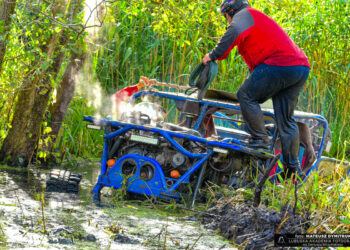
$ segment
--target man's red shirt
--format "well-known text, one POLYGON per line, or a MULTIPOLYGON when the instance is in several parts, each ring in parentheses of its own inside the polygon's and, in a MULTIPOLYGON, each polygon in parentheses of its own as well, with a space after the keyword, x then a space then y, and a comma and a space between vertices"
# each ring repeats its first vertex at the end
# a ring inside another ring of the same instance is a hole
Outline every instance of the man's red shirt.
POLYGON ((272 19, 263 13, 250 7, 241 10, 234 15, 230 24, 227 30, 216 46, 209 55, 212 60, 221 60, 226 58, 234 47, 237 46, 239 52, 248 66, 251 71, 260 64, 264 63, 269 65, 282 66, 292 66, 301 65, 311 67, 306 56, 302 50, 297 46, 280 26, 272 19))

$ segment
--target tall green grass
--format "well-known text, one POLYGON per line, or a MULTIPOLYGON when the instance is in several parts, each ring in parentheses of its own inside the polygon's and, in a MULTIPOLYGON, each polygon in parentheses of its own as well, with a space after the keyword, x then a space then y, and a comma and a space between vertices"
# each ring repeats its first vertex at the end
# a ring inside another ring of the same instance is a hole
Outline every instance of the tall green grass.
MULTIPOLYGON (((90 52, 84 71, 84 75, 89 75, 92 82, 98 81, 107 93, 112 93, 125 86, 137 83, 138 79, 142 75, 164 81, 187 85, 189 75, 205 54, 211 50, 224 32, 226 24, 224 19, 217 11, 220 1, 215 0, 203 1, 173 1, 167 0, 160 3, 147 1, 117 1, 108 8, 106 22, 90 45, 90 52)), ((346 124, 350 117, 349 103, 350 79, 349 39, 350 35, 349 18, 350 9, 349 2, 345 0, 328 1, 324 0, 296 1, 278 0, 251 1, 252 6, 264 12, 276 20, 305 52, 308 56, 312 67, 309 79, 300 97, 298 109, 321 114, 328 119, 333 135, 333 145, 330 155, 339 158, 343 158, 350 132, 350 127, 346 124)), ((7 62, 0 86, 0 110, 2 114, 0 132, 0 141, 6 133, 16 96, 16 91, 24 75, 19 73, 28 69, 25 63, 30 63, 32 51, 28 50, 21 56, 25 48, 18 39, 21 33, 21 26, 17 24, 12 28, 7 59, 15 58, 7 62)), ((220 62, 218 75, 211 88, 235 92, 249 73, 247 68, 235 49, 228 58, 220 62)), ((70 132, 66 134, 66 145, 73 152, 82 154, 74 145, 78 144, 89 151, 92 146, 76 137, 75 128, 68 127, 70 132), (74 138, 74 144, 70 137, 74 138)), ((69 115, 65 122, 75 124, 81 122, 81 118, 77 111, 74 115, 69 115)), ((81 108, 81 102, 74 98, 71 109, 81 108)))
POLYGON ((64 154, 84 157, 88 158, 94 156, 101 156, 103 151, 103 139, 104 131, 100 131, 92 130, 87 129, 87 124, 83 120, 83 116, 91 116, 95 114, 94 108, 88 106, 87 100, 84 98, 76 96, 74 97, 66 115, 65 121, 62 125, 62 127, 57 137, 55 147, 60 153, 64 154))
MULTIPOLYGON (((213 48, 220 37, 224 33, 225 21, 217 11, 220 1, 184 1, 175 2, 173 1, 164 1, 160 4, 141 1, 118 2, 113 5, 109 13, 107 23, 103 26, 99 35, 99 42, 94 51, 90 56, 90 61, 93 66, 88 73, 93 73, 107 92, 112 93, 124 86, 137 83, 138 79, 142 75, 164 81, 178 83, 184 85, 188 85, 188 76, 196 65, 201 62, 202 57, 213 48)), ((323 115, 328 119, 333 135, 333 145, 330 156, 343 157, 344 143, 350 135, 350 129, 346 122, 350 117, 349 103, 350 79, 350 62, 348 54, 350 47, 349 38, 350 6, 348 2, 343 0, 328 1, 324 0, 298 1, 276 0, 271 1, 263 0, 261 1, 251 1, 252 6, 264 12, 277 21, 306 53, 312 67, 309 79, 300 97, 298 109, 323 115)), ((235 92, 247 76, 248 70, 237 51, 233 50, 229 58, 220 62, 218 76, 211 88, 235 92)))
MULTIPOLYGON (((309 178, 304 185, 298 188, 298 194, 297 211, 305 215, 308 213, 312 223, 307 233, 348 233, 350 224, 349 191, 349 178, 342 179, 343 175, 339 171, 342 165, 340 163, 340 168, 334 170, 329 176, 325 178, 317 173, 313 173, 309 178)), ((263 193, 263 199, 269 200, 269 205, 273 208, 280 208, 282 205, 289 204, 292 209, 295 204, 295 199, 294 192, 295 188, 291 180, 277 185, 266 182, 266 189, 263 193)))

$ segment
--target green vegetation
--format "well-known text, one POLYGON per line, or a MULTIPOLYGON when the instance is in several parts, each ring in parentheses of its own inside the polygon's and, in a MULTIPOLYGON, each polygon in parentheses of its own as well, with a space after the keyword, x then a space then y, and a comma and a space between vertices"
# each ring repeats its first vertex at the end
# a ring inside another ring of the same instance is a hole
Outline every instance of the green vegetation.
MULTIPOLYGON (((187 85, 189 75, 205 54, 212 49, 224 31, 225 24, 223 19, 217 11, 218 1, 181 1, 175 5, 172 1, 166 1, 161 4, 139 1, 115 3, 108 17, 108 22, 101 30, 100 43, 95 54, 91 55, 96 77, 104 88, 111 93, 123 86, 137 83, 139 76, 143 75, 160 80, 187 85)), ((305 52, 308 56, 312 68, 309 79, 300 98, 298 109, 323 115, 328 119, 333 136, 333 145, 330 155, 343 157, 350 132, 350 128, 346 125, 350 115, 349 103, 350 61, 348 54, 350 49, 349 36, 350 6, 348 2, 343 0, 331 1, 298 1, 277 0, 273 1, 252 1, 252 6, 264 12, 276 20, 305 52)), ((247 67, 234 49, 229 58, 220 62, 218 76, 211 88, 229 91, 236 91, 247 75, 247 67)))
MULTIPOLYGON (((99 46, 89 60, 93 63, 96 76, 107 93, 112 93, 124 86, 137 83, 139 77, 143 75, 163 81, 187 85, 189 75, 205 54, 213 48, 225 29, 224 19, 217 12, 218 1, 184 1, 174 4, 170 1, 165 1, 161 4, 139 1, 117 3, 112 7, 119 11, 110 11, 108 18, 109 22, 102 28, 99 46)), ((350 45, 349 41, 350 37, 350 4, 345 0, 327 1, 294 1, 280 0, 264 1, 252 1, 252 6, 264 12, 277 21, 306 53, 311 65, 311 73, 300 97, 298 109, 323 115, 327 118, 333 135, 330 156, 342 159, 350 157, 349 144, 350 128, 347 124, 350 117, 349 97, 350 85, 350 45)), ((299 189, 299 199, 298 208, 311 211, 313 219, 317 218, 317 223, 310 229, 310 233, 320 232, 335 233, 347 232, 350 219, 347 196, 349 187, 347 180, 341 181, 336 171, 329 179, 322 179, 316 175, 308 180, 308 184, 299 189), (328 227, 320 225, 327 219, 328 227)), ((247 75, 247 68, 235 49, 229 58, 219 63, 219 75, 211 88, 229 91, 237 91, 247 75)), ((269 185, 263 195, 270 200, 270 206, 277 209, 288 201, 292 203, 295 187, 290 183, 278 185, 269 185)))
MULTIPOLYGON (((318 174, 312 174, 311 176, 303 186, 298 188, 298 198, 297 209, 303 213, 308 212, 313 222, 307 233, 348 233, 348 230, 350 223, 349 195, 349 179, 341 179, 339 169, 330 176, 324 179, 318 174)), ((273 185, 267 182, 267 189, 263 191, 265 199, 269 200, 271 208, 277 209, 281 207, 281 205, 288 204, 293 207, 295 203, 294 190, 296 189, 291 181, 277 185, 273 185)))
MULTIPOLYGON (((217 11, 220 0, 197 1, 187 0, 141 1, 137 0, 125 1, 111 1, 99 10, 104 19, 104 24, 93 34, 87 35, 88 30, 75 29, 83 23, 82 1, 75 0, 78 11, 71 17, 69 8, 53 14, 51 1, 27 1, 19 0, 11 20, 8 33, 3 34, 3 21, 1 21, 0 38, 8 43, 0 76, 0 149, 13 124, 14 114, 22 92, 32 88, 36 90, 29 95, 47 95, 47 104, 42 115, 39 136, 24 129, 22 137, 38 136, 34 141, 38 150, 37 154, 29 152, 37 158, 45 158, 53 152, 58 160, 71 159, 78 157, 100 157, 102 150, 103 132, 87 130, 86 125, 82 120, 82 115, 95 115, 99 110, 91 103, 95 101, 88 98, 80 90, 72 99, 63 124, 57 135, 51 135, 51 129, 55 124, 51 119, 64 77, 72 61, 84 61, 76 55, 87 54, 82 75, 78 80, 80 89, 91 90, 97 86, 107 96, 128 85, 136 84, 141 75, 166 82, 187 85, 189 75, 196 65, 201 62, 203 56, 213 48, 225 30, 225 20, 217 11), (50 43, 55 45, 51 51, 50 43), (57 60, 59 67, 54 68, 57 60), (53 43, 53 37, 59 40, 53 43)), ((306 53, 311 65, 311 73, 300 97, 297 109, 324 115, 329 122, 333 143, 329 156, 344 160, 350 158, 350 127, 348 123, 350 116, 350 41, 350 5, 348 0, 301 0, 297 1, 279 0, 252 0, 251 5, 267 14, 277 21, 306 53)), ((299 191, 298 209, 314 212, 313 218, 319 220, 310 230, 310 232, 340 233, 347 232, 350 224, 349 195, 349 181, 341 179, 336 169, 333 174, 326 179, 314 174, 299 191)), ((248 69, 235 49, 227 60, 219 62, 219 74, 211 88, 235 92, 243 82, 248 73, 248 69)), ((263 191, 264 199, 268 199, 270 207, 279 208, 288 201, 293 202, 294 186, 290 183, 277 185, 267 184, 267 190, 263 191)), ((7 241, 0 224, 0 241, 7 241)), ((109 99, 103 97, 105 105, 109 103, 109 99)), ((244 195, 251 196, 248 190, 244 195)))
MULTIPOLYGON (((201 60, 204 54, 211 50, 225 30, 225 20, 217 11, 218 1, 188 1, 184 0, 177 3, 168 0, 161 3, 145 1, 117 1, 105 9, 106 15, 105 22, 95 38, 88 40, 89 51, 84 69, 83 88, 96 81, 108 93, 112 93, 124 86, 137 83, 140 76, 143 75, 163 81, 187 85, 190 72, 201 60)), ((333 136, 333 144, 330 155, 338 158, 349 157, 349 143, 350 127, 345 125, 350 117, 349 98, 350 63, 348 53, 350 48, 349 39, 349 4, 346 0, 326 1, 296 1, 276 0, 274 1, 251 1, 252 6, 266 13, 276 20, 305 52, 308 56, 312 67, 310 76, 299 100, 298 109, 323 115, 328 119, 333 136)), ((24 3, 17 3, 16 15, 13 19, 0 85, 0 142, 6 137, 12 117, 18 92, 24 79, 34 71, 48 67, 51 59, 37 49, 43 38, 42 30, 48 30, 42 25, 53 25, 48 22, 37 22, 36 7, 26 9, 24 3), (29 66, 37 61, 37 67, 29 66)), ((99 155, 102 150, 95 145, 102 142, 98 132, 87 132, 81 118, 82 113, 88 115, 94 112, 83 97, 75 97, 70 107, 64 128, 60 130, 56 144, 60 153, 65 152, 84 156, 99 155)), ((211 88, 235 92, 247 76, 247 68, 235 49, 229 58, 220 62, 218 76, 211 88)), ((67 63, 63 63, 57 78, 51 78, 51 86, 57 88, 67 63)), ((46 14, 48 6, 40 5, 41 11, 46 14)), ((49 103, 55 102, 55 92, 53 91, 49 103)), ((57 26, 55 30, 59 33, 63 27, 57 26)), ((46 126, 51 126, 49 121, 46 126)))

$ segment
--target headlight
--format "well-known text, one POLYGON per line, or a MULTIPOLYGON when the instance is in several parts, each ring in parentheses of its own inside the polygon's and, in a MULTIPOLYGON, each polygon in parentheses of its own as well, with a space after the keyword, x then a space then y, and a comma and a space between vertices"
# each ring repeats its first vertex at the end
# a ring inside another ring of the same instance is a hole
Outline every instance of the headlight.
POLYGON ((228 152, 228 150, 226 149, 215 147, 213 149, 214 152, 223 154, 227 154, 228 152))
POLYGON ((132 141, 148 144, 154 145, 158 145, 159 140, 157 139, 159 138, 155 138, 144 136, 143 136, 132 134, 130 138, 131 142, 132 141))

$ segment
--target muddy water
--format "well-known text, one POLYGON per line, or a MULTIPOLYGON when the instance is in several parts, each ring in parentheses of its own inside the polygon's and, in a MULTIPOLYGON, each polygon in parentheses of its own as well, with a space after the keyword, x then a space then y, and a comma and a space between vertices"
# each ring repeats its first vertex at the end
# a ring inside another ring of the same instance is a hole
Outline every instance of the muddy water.
POLYGON ((119 201, 105 189, 104 207, 97 206, 93 203, 90 192, 97 180, 99 172, 99 161, 87 161, 79 164, 73 171, 83 174, 79 194, 46 193, 44 188, 47 172, 40 170, 18 170, 2 166, 0 170, 0 248, 19 248, 82 249, 229 249, 233 249, 232 245, 215 231, 204 229, 197 219, 195 215, 179 209, 175 209, 173 204, 153 205, 149 202, 119 201))

